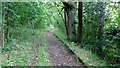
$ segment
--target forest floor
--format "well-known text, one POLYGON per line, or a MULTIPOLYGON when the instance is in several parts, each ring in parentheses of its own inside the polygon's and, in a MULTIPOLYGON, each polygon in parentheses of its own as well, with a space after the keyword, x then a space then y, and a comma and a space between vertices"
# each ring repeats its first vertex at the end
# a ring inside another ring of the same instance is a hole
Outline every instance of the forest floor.
POLYGON ((34 52, 32 57, 30 59, 30 64, 31 66, 35 66, 35 61, 38 56, 39 48, 42 41, 41 40, 41 35, 38 39, 38 41, 34 48, 34 52))
POLYGON ((50 58, 50 60, 53 66, 81 66, 81 64, 76 61, 73 54, 69 53, 62 42, 61 42, 53 35, 54 31, 52 31, 47 34, 48 47, 48 51, 50 58))
POLYGON ((30 44, 33 42, 22 42, 25 44, 19 43, 20 44, 16 43, 16 46, 19 48, 21 48, 21 50, 14 50, 9 53, 3 53, 4 60, 2 62, 2 66, 28 66, 26 65, 35 66, 82 66, 82 64, 81 64, 76 60, 74 55, 68 51, 66 47, 65 48, 65 44, 59 41, 54 35, 54 30, 53 30, 49 32, 47 32, 47 31, 43 33, 37 37, 36 38, 36 43, 34 44, 30 44), (7 59, 9 56, 9 60, 7 59))
MULTIPOLYGON (((79 66, 83 65, 81 64, 75 60, 74 55, 68 52, 63 43, 61 42, 53 35, 54 31, 51 31, 46 34, 47 35, 46 39, 47 38, 46 42, 47 40, 47 47, 48 51, 47 49, 49 56, 48 54, 49 57, 51 67, 52 66, 79 66)), ((37 59, 36 58, 40 57, 36 54, 40 54, 38 53, 39 51, 39 47, 41 47, 41 44, 42 40, 40 36, 38 39, 38 43, 36 44, 34 48, 34 52, 33 56, 31 56, 30 62, 31 60, 30 65, 32 66, 36 66, 35 62, 37 59)))

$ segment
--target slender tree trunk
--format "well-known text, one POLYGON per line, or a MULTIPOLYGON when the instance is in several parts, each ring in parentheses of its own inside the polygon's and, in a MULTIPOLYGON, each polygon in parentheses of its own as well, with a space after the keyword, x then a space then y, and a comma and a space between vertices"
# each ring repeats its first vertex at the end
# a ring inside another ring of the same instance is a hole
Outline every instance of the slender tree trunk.
POLYGON ((79 2, 78 7, 78 31, 77 42, 80 43, 81 43, 82 39, 82 2, 79 2))
POLYGON ((104 42, 105 42, 103 34, 104 32, 104 24, 105 18, 104 20, 105 14, 105 10, 104 6, 105 8, 105 3, 101 2, 99 3, 103 6, 101 6, 102 11, 100 11, 102 16, 101 18, 102 18, 99 22, 98 34, 99 46, 98 45, 99 50, 98 48, 99 54, 98 52, 99 55, 104 57, 103 50, 104 42))
MULTIPOLYGON (((6 16, 7 27, 6 27, 5 38, 6 38, 8 44, 10 40, 9 38, 11 38, 9 37, 9 29, 10 29, 10 20, 9 20, 9 14, 10 14, 9 10, 7 10, 7 12, 5 16, 6 16)), ((8 5, 8 8, 10 8, 9 5, 8 5)), ((8 4, 8 3, 7 3, 8 4)))
MULTIPOLYGON (((0 11, 0 45, 4 45, 2 44, 3 42, 3 37, 2 24, 2 11, 0 11)), ((2 10, 2 2, 0 2, 0 10, 2 10)))
MULTIPOLYGON (((120 16, 120 0, 118 3, 119 9, 118 7, 119 18, 120 16)), ((119 21, 118 26, 120 26, 120 23, 119 21)), ((120 18, 119 20, 120 21, 120 18)))
MULTIPOLYGON (((66 9, 64 9, 64 19, 66 31, 67 37, 68 35, 68 27, 67 20, 67 16, 66 9)), ((69 37, 68 36, 68 38, 69 38, 69 37)))

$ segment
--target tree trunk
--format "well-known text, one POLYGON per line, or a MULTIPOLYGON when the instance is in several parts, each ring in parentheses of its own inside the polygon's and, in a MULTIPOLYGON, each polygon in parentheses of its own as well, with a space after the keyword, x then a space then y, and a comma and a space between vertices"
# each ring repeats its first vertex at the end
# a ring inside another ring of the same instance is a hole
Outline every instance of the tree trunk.
MULTIPOLYGON (((9 17, 10 11, 8 10, 7 9, 6 13, 5 17, 6 15, 7 28, 6 26, 5 37, 8 44, 10 40, 9 37, 10 39, 9 35, 10 23, 9 17)), ((10 8, 9 5, 8 6, 8 8, 10 8)), ((6 3, 8 4, 10 3, 6 3)))
POLYGON ((69 39, 68 33, 68 29, 67 20, 67 16, 66 9, 64 9, 64 19, 66 31, 66 33, 69 39))
POLYGON ((68 19, 67 23, 68 29, 67 27, 68 33, 68 37, 69 41, 71 41, 75 42, 76 40, 76 36, 75 23, 74 24, 75 18, 75 11, 74 2, 70 3, 66 2, 63 2, 64 5, 66 10, 67 15, 67 19, 68 19))
POLYGON ((79 2, 78 7, 78 31, 77 42, 80 44, 82 40, 82 2, 79 2))
POLYGON ((102 19, 99 21, 99 27, 98 27, 98 40, 99 40, 99 46, 98 46, 98 51, 100 52, 98 53, 100 56, 104 56, 102 52, 103 52, 103 49, 102 49, 104 45, 105 40, 104 39, 103 33, 104 33, 104 21, 106 20, 104 18, 105 17, 105 8, 104 8, 105 7, 105 3, 99 3, 102 4, 100 5, 101 6, 102 11, 100 11, 102 16, 103 16, 101 17, 102 19), (101 5, 102 5, 102 6, 101 5))
MULTIPOLYGON (((1 13, 0 18, 0 45, 4 45, 2 44, 3 42, 3 37, 2 24, 2 11, 0 11, 0 15, 1 13)), ((2 10, 2 2, 0 2, 0 10, 2 10)))

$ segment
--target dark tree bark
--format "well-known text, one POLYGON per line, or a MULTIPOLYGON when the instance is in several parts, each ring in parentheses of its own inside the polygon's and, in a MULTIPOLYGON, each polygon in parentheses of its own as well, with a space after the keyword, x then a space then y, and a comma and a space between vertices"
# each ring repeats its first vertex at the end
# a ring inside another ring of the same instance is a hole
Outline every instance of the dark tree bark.
MULTIPOLYGON (((68 35, 68 31, 67 20, 67 15, 65 7, 64 10, 64 19, 66 31, 67 37, 68 35)), ((69 37, 68 36, 68 38, 69 38, 69 37)))
POLYGON ((63 3, 65 7, 65 11, 67 15, 67 20, 69 20, 65 23, 67 24, 68 36, 69 41, 71 41, 75 42, 76 40, 76 35, 75 24, 74 20, 75 22, 75 11, 74 2, 68 3, 70 2, 63 2, 63 3))
POLYGON ((83 12, 82 7, 82 2, 79 2, 78 7, 78 31, 77 42, 80 43, 81 43, 82 39, 82 10, 83 12))

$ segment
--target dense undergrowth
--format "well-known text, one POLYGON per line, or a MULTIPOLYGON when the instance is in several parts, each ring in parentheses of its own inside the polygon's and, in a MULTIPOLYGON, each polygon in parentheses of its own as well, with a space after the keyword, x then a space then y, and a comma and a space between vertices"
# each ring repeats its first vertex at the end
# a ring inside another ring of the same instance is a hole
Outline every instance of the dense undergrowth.
POLYGON ((112 27, 107 28, 104 32, 103 39, 103 40, 98 41, 99 39, 95 41, 97 42, 93 42, 92 40, 87 40, 83 39, 83 43, 82 47, 85 49, 87 49, 95 53, 102 59, 108 61, 111 65, 115 66, 119 66, 120 64, 119 65, 120 61, 120 50, 119 52, 120 48, 120 42, 119 44, 120 38, 120 28, 112 27))

